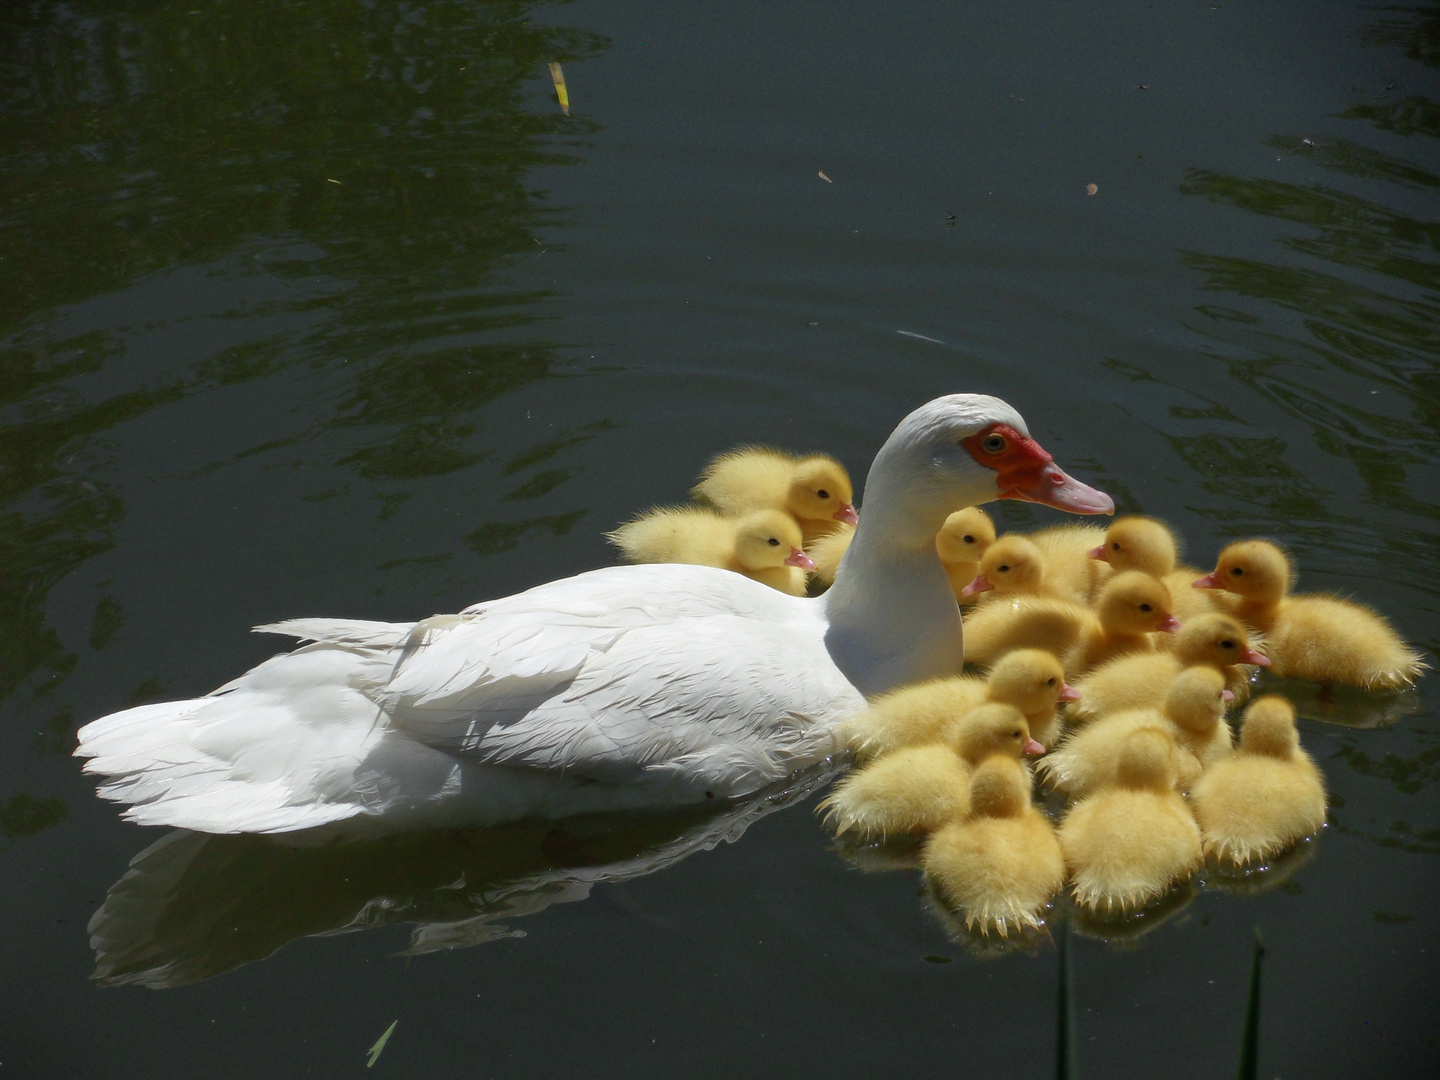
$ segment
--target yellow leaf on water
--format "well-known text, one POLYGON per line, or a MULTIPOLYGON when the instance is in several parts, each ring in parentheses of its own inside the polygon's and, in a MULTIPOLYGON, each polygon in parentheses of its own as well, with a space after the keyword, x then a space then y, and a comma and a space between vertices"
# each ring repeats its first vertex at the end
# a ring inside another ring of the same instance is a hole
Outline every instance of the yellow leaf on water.
POLYGON ((1096 195, 1098 191, 1098 186, 1094 183, 1089 183, 1086 187, 1086 191, 1087 195, 1092 196, 1096 195))
POLYGON ((398 1018, 384 1032, 368 1052, 369 1058, 366 1064, 367 1068, 373 1067, 386 1045, 388 1040, 398 1024, 398 1018))
POLYGON ((560 106, 564 114, 568 116, 570 111, 567 89, 560 63, 551 61, 548 66, 552 77, 560 106))

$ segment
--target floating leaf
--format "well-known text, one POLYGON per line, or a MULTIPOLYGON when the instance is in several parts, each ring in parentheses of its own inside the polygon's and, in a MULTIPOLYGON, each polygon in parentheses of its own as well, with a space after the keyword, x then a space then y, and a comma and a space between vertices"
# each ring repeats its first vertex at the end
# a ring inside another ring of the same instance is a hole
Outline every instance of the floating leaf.
POLYGON ((369 1057, 366 1066, 368 1068, 373 1067, 386 1045, 388 1040, 398 1024, 398 1018, 384 1032, 368 1052, 369 1057))
POLYGON ((564 114, 568 116, 570 112, 567 89, 560 63, 551 61, 548 66, 555 88, 559 104, 564 114))

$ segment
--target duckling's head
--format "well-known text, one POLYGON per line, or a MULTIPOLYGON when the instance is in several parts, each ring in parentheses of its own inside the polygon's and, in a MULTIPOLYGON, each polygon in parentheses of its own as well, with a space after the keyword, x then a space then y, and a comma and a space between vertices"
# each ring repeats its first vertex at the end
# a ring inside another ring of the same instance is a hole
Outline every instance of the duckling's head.
POLYGON ((853 487, 848 473, 838 461, 824 456, 817 456, 798 463, 793 473, 787 497, 787 508, 798 518, 809 521, 835 520, 854 525, 859 520, 852 504, 853 487))
POLYGON ((788 565, 812 571, 816 564, 803 552, 803 538, 800 528, 790 515, 778 510, 765 510, 744 516, 736 522, 735 543, 735 558, 746 570, 760 570, 788 565))
POLYGON ((1172 598, 1166 585, 1151 574, 1137 570, 1129 570, 1113 576, 1103 588, 1097 601, 1097 613, 1102 625, 1109 633, 1138 634, 1158 631, 1172 633, 1180 630, 1180 623, 1172 615, 1172 598))
POLYGON ((1187 666, 1201 664, 1224 668, 1239 664, 1250 664, 1268 667, 1271 661, 1250 646, 1248 636, 1243 626, 1233 617, 1220 613, 1206 613, 1188 620, 1177 635, 1174 652, 1187 666))
POLYGON ((1013 706, 1028 716, 1036 716, 1053 708, 1057 701, 1079 700, 1079 692, 1066 684, 1062 664, 1052 653, 1038 649, 1022 649, 1009 652, 995 664, 986 680, 989 700, 1013 706))
POLYGON ((1116 781, 1119 786, 1132 789, 1168 792, 1175 788, 1179 776, 1174 754, 1174 742, 1161 728, 1141 727, 1127 736, 1119 752, 1116 767, 1116 781))
POLYGON ((1177 545, 1173 532, 1161 522, 1142 516, 1124 516, 1116 519, 1106 531, 1104 543, 1089 552, 1091 557, 1107 562, 1117 571, 1140 570, 1160 578, 1174 569, 1177 556, 1177 545))
POLYGON ((1184 669, 1172 684, 1166 698, 1164 708, 1166 715, 1180 727, 1198 733, 1212 731, 1223 715, 1226 703, 1225 678, 1217 668, 1204 665, 1184 669))
POLYGON ((993 521, 984 510, 977 506, 963 509, 949 515, 936 537, 936 550, 943 563, 978 563, 997 537, 993 521))
POLYGON ((1288 592, 1292 570, 1287 555, 1278 545, 1266 540, 1247 540, 1231 543, 1220 554, 1215 571, 1195 581, 1195 587, 1221 589, 1259 603, 1278 603, 1288 592))
POLYGON ((1018 534, 1008 534, 994 542, 980 561, 979 575, 961 591, 967 596, 992 589, 1000 593, 1030 593, 1040 590, 1044 575, 1044 560, 1040 550, 1033 542, 1018 534))
POLYGON ((1022 756, 1042 754, 1045 748, 1030 736, 1029 727, 1024 714, 1012 705, 992 702, 977 707, 960 719, 955 743, 960 754, 973 765, 990 756, 998 754, 1008 756, 1018 761, 1022 756))
POLYGON ((972 777, 970 793, 972 816, 999 818, 1017 816, 1029 805, 1031 784, 1029 774, 1017 759, 1000 754, 988 757, 976 769, 972 777))
POLYGON ((1294 706, 1280 695, 1266 695, 1256 699, 1248 708, 1241 723, 1240 748, 1244 752, 1286 760, 1291 759, 1299 745, 1294 706))

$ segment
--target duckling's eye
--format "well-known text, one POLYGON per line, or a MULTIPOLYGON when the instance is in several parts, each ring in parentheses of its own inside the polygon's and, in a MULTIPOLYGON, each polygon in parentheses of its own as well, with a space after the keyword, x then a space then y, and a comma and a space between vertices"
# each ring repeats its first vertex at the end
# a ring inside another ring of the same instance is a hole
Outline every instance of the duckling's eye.
POLYGON ((1143 603, 1139 606, 1139 610, 1143 612, 1150 612, 1153 610, 1153 606, 1147 603, 1143 603))
POLYGON ((816 493, 820 499, 828 499, 829 495, 828 491, 824 489, 819 489, 816 493))
POLYGON ((976 543, 976 538, 970 535, 965 535, 963 538, 963 542, 967 544, 972 544, 976 543))
POLYGON ((1055 686, 1055 678, 1051 676, 1046 682, 1046 686, 1055 686))
POLYGON ((1231 649, 1235 648, 1235 642, 1231 640, 1225 640, 1220 643, 1221 647, 1227 649, 1231 649))
POLYGON ((1242 576, 1244 572, 1243 568, 1239 567, 1233 567, 1230 572, 1233 576, 1242 576))
POLYGON ((768 545, 773 546, 780 546, 780 541, 776 538, 772 537, 767 540, 768 545))
POLYGON ((998 454, 1005 450, 1007 443, 1005 438, 998 434, 991 434, 982 441, 982 447, 987 453, 994 454, 998 454))
POLYGON ((1011 732, 1011 737, 1017 739, 1022 738, 1022 733, 1018 729, 1011 732))
POLYGON ((1117 542, 1112 542, 1111 546, 1112 550, 1117 551, 1121 551, 1121 545, 1117 542))
POLYGON ((998 569, 999 572, 1009 572, 1011 568, 1008 564, 1004 565, 1001 565, 998 569))

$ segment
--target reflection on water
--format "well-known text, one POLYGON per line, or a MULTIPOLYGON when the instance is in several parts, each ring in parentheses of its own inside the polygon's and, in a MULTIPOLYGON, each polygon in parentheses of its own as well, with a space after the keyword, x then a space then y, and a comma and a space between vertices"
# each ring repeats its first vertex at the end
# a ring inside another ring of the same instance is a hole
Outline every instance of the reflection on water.
POLYGON ((784 785, 713 813, 697 810, 671 816, 642 818, 602 817, 307 846, 263 836, 220 836, 173 831, 139 854, 90 921, 91 942, 96 954, 95 978, 108 985, 134 983, 162 989, 197 981, 264 957, 298 937, 412 923, 409 954, 464 947, 522 933, 499 922, 537 913, 554 904, 584 900, 597 883, 620 883, 667 868, 693 854, 739 838, 754 821, 808 796, 834 774, 825 768, 809 771, 784 785))
MULTIPOLYGON (((543 320, 547 294, 505 286, 496 271, 545 250, 536 230, 563 217, 528 180, 536 166, 568 164, 593 122, 560 113, 529 89, 548 63, 593 57, 606 45, 596 33, 538 23, 535 3, 435 0, 422 6, 337 0, 197 0, 183 4, 74 2, 0 7, 0 215, 7 241, 0 267, 0 596, 0 701, 30 688, 19 709, 43 714, 34 725, 62 745, 73 727, 68 710, 36 698, 60 685, 79 662, 79 641, 64 642, 47 622, 46 599, 57 582, 113 544, 125 510, 110 433, 150 412, 228 387, 290 377, 311 380, 288 435, 241 452, 284 462, 317 442, 359 481, 376 485, 382 519, 409 498, 404 482, 470 467, 486 454, 476 443, 478 410, 508 391, 561 373, 553 345, 515 340, 516 328, 543 320), (242 339, 183 363, 156 367, 157 346, 140 339, 173 324, 199 340, 218 322, 242 339), (206 281, 262 282, 227 292, 185 284, 197 266, 206 281), (69 307, 119 292, 123 301, 82 316, 69 307), (213 296, 229 307, 186 314, 190 296, 213 296)), ((89 648, 104 649, 125 620, 116 599, 102 595, 95 609, 89 648)), ((525 499, 564 483, 568 472, 518 478, 514 498, 525 499)), ((559 535, 583 513, 539 522, 559 535)), ((477 551, 503 550, 505 541, 477 534, 477 551)), ((536 464, 557 452, 544 445, 531 452, 536 464)), ((195 476, 230 464, 214 460, 195 476)))

